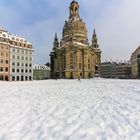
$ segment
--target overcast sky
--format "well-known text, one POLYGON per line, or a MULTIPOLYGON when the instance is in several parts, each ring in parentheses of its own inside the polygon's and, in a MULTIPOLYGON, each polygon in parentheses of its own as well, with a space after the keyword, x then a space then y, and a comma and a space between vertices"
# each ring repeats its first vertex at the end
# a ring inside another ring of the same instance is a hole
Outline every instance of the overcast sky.
MULTIPOLYGON (((97 35, 98 39, 98 42, 102 51, 102 61, 111 60, 129 60, 131 54, 140 44, 140 0, 78 0, 80 7, 80 16, 86 24, 88 32, 89 43, 91 43, 91 38, 95 27, 97 35)), ((0 0, 0 26, 7 30, 11 33, 21 36, 25 38, 30 42, 31 42, 33 46, 35 51, 34 58, 34 64, 43 64, 49 61, 49 54, 52 49, 52 45, 55 32, 57 32, 60 41, 62 34, 62 29, 64 25, 65 20, 68 20, 69 14, 69 7, 71 0, 0 0)))

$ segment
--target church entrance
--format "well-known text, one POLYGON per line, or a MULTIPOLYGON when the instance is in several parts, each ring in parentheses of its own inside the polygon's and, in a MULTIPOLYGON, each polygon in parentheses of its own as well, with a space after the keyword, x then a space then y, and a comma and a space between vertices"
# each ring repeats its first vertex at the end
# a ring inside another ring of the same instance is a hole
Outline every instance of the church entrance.
POLYGON ((87 77, 91 78, 91 73, 89 71, 89 76, 87 77))
POLYGON ((73 72, 70 72, 70 79, 73 79, 73 72))

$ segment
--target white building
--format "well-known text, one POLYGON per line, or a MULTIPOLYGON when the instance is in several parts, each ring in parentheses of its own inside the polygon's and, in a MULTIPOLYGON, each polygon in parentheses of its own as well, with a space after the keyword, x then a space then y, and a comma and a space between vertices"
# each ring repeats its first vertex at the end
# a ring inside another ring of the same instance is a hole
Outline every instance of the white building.
POLYGON ((35 80, 39 80, 50 79, 50 68, 48 66, 44 65, 34 65, 33 72, 33 79, 35 80))

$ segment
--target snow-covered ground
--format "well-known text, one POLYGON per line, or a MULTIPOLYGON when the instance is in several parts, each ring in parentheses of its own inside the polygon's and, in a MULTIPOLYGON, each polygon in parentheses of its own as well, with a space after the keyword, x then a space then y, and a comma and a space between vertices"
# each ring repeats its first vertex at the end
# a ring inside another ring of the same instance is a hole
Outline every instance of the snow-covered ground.
POLYGON ((76 80, 50 80, 44 81, 22 82, 0 82, 0 140, 140 140, 140 80, 130 80, 96 79, 90 79, 88 80, 82 80, 80 83, 76 80))

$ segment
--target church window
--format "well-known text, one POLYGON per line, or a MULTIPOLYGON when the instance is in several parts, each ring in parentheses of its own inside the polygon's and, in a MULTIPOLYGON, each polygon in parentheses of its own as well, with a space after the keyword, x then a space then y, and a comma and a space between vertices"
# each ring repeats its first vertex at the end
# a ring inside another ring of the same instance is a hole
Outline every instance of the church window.
POLYGON ((90 69, 90 59, 88 59, 88 69, 90 69))
POLYGON ((97 63, 97 56, 95 54, 94 60, 95 58, 95 63, 97 63))
POLYGON ((88 69, 90 69, 90 64, 88 64, 88 69))
POLYGON ((70 76, 70 78, 73 79, 73 73, 71 71, 70 76))
POLYGON ((74 54, 72 48, 70 50, 70 69, 73 69, 74 67, 74 55, 73 57, 74 54))
POLYGON ((83 68, 81 67, 81 63, 79 63, 79 69, 83 68))
POLYGON ((81 27, 81 30, 84 31, 84 27, 81 27))

